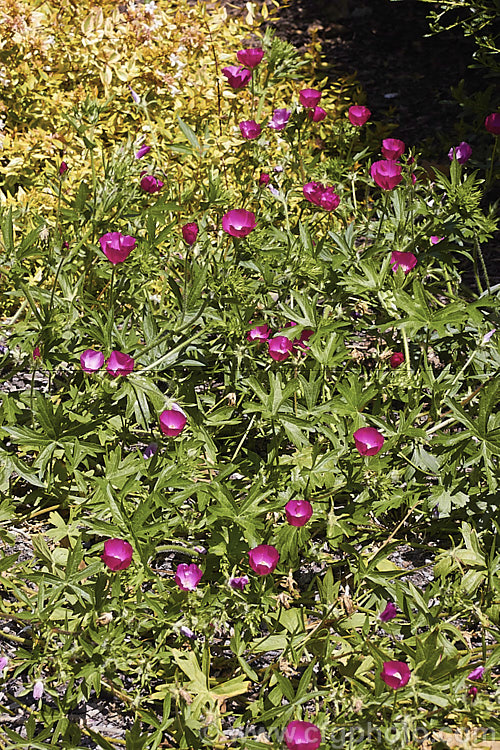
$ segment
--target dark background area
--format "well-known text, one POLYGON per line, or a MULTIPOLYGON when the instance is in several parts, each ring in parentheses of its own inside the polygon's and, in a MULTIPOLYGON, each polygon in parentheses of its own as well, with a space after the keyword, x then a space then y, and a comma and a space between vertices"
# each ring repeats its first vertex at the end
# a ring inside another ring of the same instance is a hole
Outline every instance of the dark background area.
POLYGON ((433 5, 414 0, 293 0, 289 6, 281 8, 279 20, 274 24, 278 35, 300 49, 310 44, 314 33, 321 42, 324 59, 331 66, 327 73, 333 78, 356 73, 366 95, 365 103, 373 113, 373 119, 398 124, 392 135, 412 145, 428 142, 430 148, 439 145, 447 150, 460 139, 467 140, 469 122, 460 127, 461 108, 449 91, 464 78, 467 94, 483 89, 489 84, 484 68, 470 68, 476 47, 472 38, 465 38, 459 28, 428 37, 429 25, 426 16, 433 5))

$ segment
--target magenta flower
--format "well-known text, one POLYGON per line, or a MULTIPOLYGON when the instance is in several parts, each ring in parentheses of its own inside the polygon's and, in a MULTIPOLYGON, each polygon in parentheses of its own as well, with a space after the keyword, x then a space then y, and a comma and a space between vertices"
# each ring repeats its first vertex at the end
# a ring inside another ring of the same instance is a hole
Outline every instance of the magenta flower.
POLYGON ((331 211, 336 209, 340 203, 340 199, 333 187, 324 186, 322 183, 316 182, 311 182, 303 186, 303 195, 308 201, 328 211, 331 211))
POLYGON ((271 331, 268 326, 264 324, 265 325, 257 326, 248 331, 247 336, 247 340, 252 343, 256 342, 258 343, 262 343, 269 339, 270 334, 271 336, 271 331))
POLYGON ((107 540, 104 544, 104 551, 101 558, 108 568, 114 571, 127 569, 132 561, 133 549, 129 542, 116 538, 107 540))
POLYGON ((467 695, 470 696, 471 700, 474 701, 476 697, 478 692, 478 688, 475 686, 470 686, 467 692, 467 695))
POLYGON ((334 187, 325 187, 322 194, 319 205, 324 209, 329 212, 335 210, 339 206, 340 202, 340 198, 335 192, 334 187))
POLYGON ((389 138, 382 141, 382 147, 381 151, 386 160, 394 161, 398 159, 405 151, 405 144, 403 141, 398 139, 389 138))
POLYGON ((430 237, 430 241, 432 245, 438 244, 440 242, 445 238, 443 237, 442 237, 434 235, 430 237))
POLYGON ((253 120, 243 121, 239 123, 239 127, 242 137, 248 140, 256 139, 261 135, 262 129, 260 124, 253 120))
POLYGON ((134 359, 128 355, 118 351, 113 350, 106 364, 106 370, 112 377, 123 376, 128 376, 133 371, 134 365, 134 359))
POLYGON ((269 354, 273 360, 280 362, 285 360, 289 357, 293 350, 293 342, 285 336, 276 336, 272 339, 268 340, 268 344, 269 354))
POLYGON ((366 428, 361 428, 354 432, 355 445, 358 451, 361 455, 372 456, 377 454, 382 448, 384 441, 383 435, 377 430, 371 427, 364 427, 366 428))
POLYGON ((384 610, 380 613, 379 618, 383 623, 387 622, 391 620, 397 616, 397 609, 393 602, 388 602, 384 610))
POLYGON ((252 72, 242 66, 228 66, 222 69, 223 74, 226 78, 230 86, 235 90, 241 89, 247 86, 252 76, 252 72))
POLYGON ((322 121, 326 118, 327 114, 325 110, 321 106, 317 106, 307 112, 308 116, 313 122, 318 122, 322 121))
POLYGON ((469 159, 472 153, 472 149, 468 143, 462 141, 459 145, 450 149, 448 155, 451 162, 455 157, 460 164, 465 164, 469 159))
POLYGON ((33 350, 32 356, 34 360, 42 358, 41 357, 41 351, 39 346, 35 346, 33 350))
POLYGON ((255 229, 256 225, 255 215, 251 212, 243 209, 234 209, 227 212, 222 219, 222 227, 225 232, 232 236, 241 238, 245 237, 255 229))
POLYGON ((245 586, 250 582, 248 576, 240 576, 238 577, 232 577, 228 580, 228 584, 231 588, 236 589, 240 589, 238 590, 244 591, 245 586))
POLYGON ((103 366, 105 357, 103 353, 92 349, 88 349, 83 352, 80 356, 81 367, 85 372, 90 373, 96 372, 98 370, 103 366))
POLYGON ((44 684, 42 680, 37 680, 34 684, 32 694, 34 699, 37 700, 41 698, 44 692, 44 684))
POLYGON ((477 680, 482 680, 485 670, 486 669, 482 666, 478 666, 467 675, 467 679, 474 681, 477 680))
POLYGON ((297 348, 304 350, 309 350, 310 347, 307 346, 307 343, 311 337, 315 332, 311 329, 304 329, 300 335, 299 339, 293 339, 293 345, 294 349, 297 348))
POLYGON ((135 158, 138 159, 142 158, 144 156, 150 152, 151 148, 151 147, 145 144, 143 144, 135 154, 135 158))
POLYGON ((203 576, 203 571, 195 564, 180 563, 177 567, 174 579, 179 588, 184 591, 191 591, 195 589, 203 576))
POLYGON ((364 125, 369 119, 371 115, 371 111, 367 107, 360 105, 354 105, 349 108, 348 113, 348 118, 351 124, 355 126, 360 127, 364 125))
POLYGON ((408 682, 411 675, 411 671, 406 663, 398 661, 383 662, 383 669, 380 675, 382 679, 387 685, 395 690, 405 686, 408 682))
POLYGON ((273 572, 277 565, 280 557, 278 552, 274 546, 270 545, 260 545, 248 551, 249 559, 249 564, 253 571, 262 576, 273 572))
POLYGON ((500 134, 500 112, 495 112, 487 116, 484 124, 487 131, 496 136, 500 134))
POLYGON ((387 160, 380 160, 373 163, 370 170, 371 175, 377 185, 385 190, 392 190, 402 181, 402 169, 401 165, 393 161, 387 160))
POLYGON ((260 187, 269 185, 270 180, 270 175, 266 173, 261 173, 259 179, 258 183, 260 187))
POLYGON ((160 191, 164 184, 163 182, 152 175, 144 175, 141 180, 140 185, 143 191, 153 194, 160 191))
POLYGON ((171 409, 165 410, 161 413, 159 419, 161 432, 170 437, 176 437, 182 432, 187 422, 187 417, 177 404, 173 404, 171 409))
POLYGON ((247 48, 237 52, 237 58, 240 63, 248 68, 252 69, 259 65, 263 58, 264 54, 264 50, 260 48, 247 48))
POLYGON ((301 105, 309 109, 313 109, 318 105, 322 95, 322 92, 314 89, 304 89, 299 92, 299 100, 301 105))
POLYGON ((396 352, 391 355, 391 356, 389 360, 391 368, 395 369, 396 368, 400 366, 405 360, 404 354, 401 352, 396 352))
POLYGON ((194 244, 197 238, 199 230, 198 226, 196 222, 191 222, 183 225, 181 230, 184 241, 190 246, 194 244))
POLYGON ((272 117, 268 122, 268 127, 277 131, 281 131, 285 128, 287 124, 291 114, 291 110, 284 108, 279 109, 274 109, 272 117))
POLYGON ((311 517, 313 512, 313 508, 310 502, 306 500, 290 500, 285 506, 285 511, 288 523, 295 527, 302 527, 308 522, 311 517))
POLYGON ((293 720, 286 727, 284 735, 284 740, 288 750, 317 750, 321 743, 322 736, 318 727, 314 724, 309 722, 297 720, 293 720))
POLYGON ((415 255, 409 252, 405 252, 393 251, 391 255, 390 262, 392 264, 392 268, 393 272, 397 272, 398 268, 401 267, 406 275, 408 273, 417 265, 417 259, 415 255))
POLYGON ((137 241, 134 237, 127 235, 123 235, 119 232, 112 232, 104 235, 99 239, 100 244, 103 252, 110 262, 114 265, 125 261, 129 255, 131 251, 135 248, 137 241))
POLYGON ((59 168, 59 175, 62 176, 63 176, 68 169, 68 166, 66 162, 64 161, 62 161, 59 168))

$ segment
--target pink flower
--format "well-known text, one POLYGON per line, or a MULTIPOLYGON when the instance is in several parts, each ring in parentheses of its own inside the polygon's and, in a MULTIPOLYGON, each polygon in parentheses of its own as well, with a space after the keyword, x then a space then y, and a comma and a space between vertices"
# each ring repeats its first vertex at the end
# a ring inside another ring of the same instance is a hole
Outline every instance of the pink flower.
POLYGON ((33 688, 32 694, 34 699, 37 700, 41 698, 44 692, 44 684, 42 680, 37 680, 34 685, 33 688))
POLYGON ((322 92, 314 89, 304 89, 299 92, 299 100, 301 105, 305 107, 310 109, 314 108, 318 105, 322 95, 322 92))
POLYGON ((248 68, 252 69, 259 65, 263 58, 264 54, 263 49, 259 48, 247 48, 237 52, 237 58, 240 63, 248 68))
POLYGON ((137 240, 133 237, 128 235, 123 235, 119 232, 113 232, 103 235, 99 240, 102 251, 108 259, 114 265, 124 262, 136 245, 137 240))
POLYGON ((259 137, 262 131, 261 125, 252 119, 248 121, 243 121, 239 124, 239 128, 243 138, 250 140, 255 139, 259 137))
POLYGON ((317 106, 312 109, 308 111, 308 117, 314 122, 319 122, 325 119, 327 115, 326 111, 320 106, 317 106))
POLYGON ((257 326, 248 331, 247 336, 247 340, 252 343, 254 342, 261 343, 267 340, 271 334, 271 331, 268 326, 266 324, 259 326, 257 326))
POLYGON ((378 453, 382 448, 384 441, 383 435, 377 430, 371 427, 366 427, 356 430, 353 436, 355 441, 355 445, 359 453, 362 455, 372 456, 378 453))
POLYGON ((292 111, 285 108, 279 109, 274 109, 272 118, 268 121, 268 127, 275 130, 279 131, 284 129, 289 119, 292 111))
POLYGON ((398 159, 405 151, 405 144, 402 140, 390 138, 383 140, 381 150, 383 155, 387 160, 394 161, 398 159))
POLYGON ((258 182, 259 186, 266 186, 269 184, 270 180, 270 175, 266 173, 261 173, 258 182))
POLYGON ((105 357, 103 353, 92 349, 88 349, 83 352, 80 356, 81 367, 85 372, 90 373, 96 372, 98 370, 103 366, 105 357))
POLYGON ((408 273, 417 265, 417 259, 415 255, 409 252, 405 252, 393 251, 391 255, 390 262, 392 264, 392 268, 393 272, 397 272, 398 268, 401 267, 406 275, 408 273))
POLYGON ((284 735, 284 740, 288 750, 317 750, 321 743, 322 736, 318 727, 314 724, 309 722, 297 720, 293 720, 286 727, 284 735))
POLYGON ((371 115, 371 111, 367 107, 359 105, 354 105, 349 108, 348 113, 348 118, 351 124, 358 127, 363 126, 369 119, 371 115))
POLYGON ((288 523, 295 527, 302 527, 308 522, 311 517, 313 512, 313 508, 310 502, 306 500, 290 500, 285 506, 285 511, 288 523))
POLYGON ((143 144, 135 154, 135 158, 138 159, 142 158, 144 156, 150 152, 151 148, 151 147, 145 144, 143 144))
POLYGON ((127 569, 132 561, 133 549, 129 542, 116 538, 107 540, 104 544, 104 551, 101 558, 108 568, 114 571, 127 569))
POLYGON ((478 688, 475 686, 470 686, 467 692, 467 695, 470 696, 471 700, 474 701, 476 697, 478 692, 478 688))
POLYGON ((39 359, 41 358, 41 354, 40 347, 38 346, 36 346, 33 350, 32 356, 34 360, 39 359))
POLYGON ((0 675, 2 675, 3 671, 4 671, 8 664, 9 660, 7 657, 0 657, 0 675))
POLYGON ((329 212, 335 210, 339 206, 340 202, 340 198, 335 192, 333 187, 325 187, 321 196, 319 205, 324 209, 329 212))
POLYGON ((228 580, 228 584, 231 588, 236 589, 243 591, 245 587, 249 582, 248 576, 241 576, 237 577, 232 577, 228 580))
POLYGON ((400 366, 405 360, 404 354, 401 352, 396 352, 391 355, 391 356, 389 360, 391 368, 395 369, 396 368, 400 366))
POLYGON ((106 370, 112 377, 123 376, 128 376, 133 371, 134 365, 134 359, 128 355, 118 351, 113 350, 106 364, 106 370))
POLYGON ((336 209, 340 203, 340 199, 333 187, 324 186, 322 183, 316 182, 311 182, 303 186, 303 195, 308 201, 328 211, 331 211, 336 209))
POLYGON ((382 622, 387 622, 391 620, 397 616, 397 609, 393 602, 388 602, 384 610, 380 613, 379 618, 382 622))
POLYGON ((402 181, 402 169, 401 165, 393 161, 387 160, 380 160, 373 163, 370 170, 371 175, 377 185, 385 190, 392 190, 402 181))
POLYGON ((486 130, 494 135, 500 135, 500 112, 496 112, 490 114, 486 117, 484 125, 485 125, 486 130))
POLYGON ((474 681, 477 680, 482 680, 485 670, 486 669, 482 666, 478 666, 467 675, 467 679, 474 681))
POLYGON ((458 146, 450 148, 448 155, 451 162, 455 157, 460 164, 465 164, 469 159, 472 153, 472 149, 468 143, 462 141, 458 146))
POLYGON ((300 335, 299 339, 294 339, 293 344, 294 346, 303 350, 310 350, 306 343, 311 337, 315 332, 311 329, 304 329, 300 335))
POLYGON ((160 191, 164 184, 163 182, 152 175, 144 175, 141 180, 140 185, 143 191, 153 194, 160 191))
POLYGON ((196 222, 191 222, 183 225, 181 229, 184 241, 190 246, 194 244, 197 238, 199 230, 198 226, 196 222))
POLYGON ((59 175, 62 176, 63 176, 68 169, 68 166, 66 162, 64 161, 62 161, 59 168, 59 175))
POLYGON ((172 437, 178 436, 183 430, 187 422, 187 417, 177 404, 173 404, 171 409, 165 410, 161 413, 159 419, 161 432, 166 435, 172 437))
POLYGON ((445 238, 443 237, 442 237, 434 235, 430 237, 430 241, 432 245, 438 244, 440 242, 445 238))
POLYGON ((174 579, 177 585, 184 591, 191 591, 195 589, 203 576, 203 571, 195 564, 180 563, 177 567, 174 579))
POLYGON ((274 546, 270 545, 260 545, 248 551, 249 559, 249 564, 253 571, 262 576, 273 572, 277 565, 280 557, 278 552, 274 546))
POLYGON ((226 78, 230 86, 235 90, 241 89, 248 85, 249 81, 251 80, 252 74, 251 70, 249 70, 241 66, 228 66, 222 69, 222 73, 226 78))
POLYGON ((293 342, 285 336, 276 336, 272 339, 268 340, 268 344, 269 354, 273 360, 280 362, 286 360, 292 352, 293 348, 293 342))
POLYGON ((227 212, 222 219, 222 227, 225 232, 232 236, 241 238, 245 237, 255 229, 256 225, 255 215, 251 212, 243 209, 234 209, 227 212))
POLYGON ((411 671, 406 663, 398 661, 383 662, 383 669, 380 675, 382 679, 387 685, 395 690, 405 686, 408 682, 411 675, 411 671))

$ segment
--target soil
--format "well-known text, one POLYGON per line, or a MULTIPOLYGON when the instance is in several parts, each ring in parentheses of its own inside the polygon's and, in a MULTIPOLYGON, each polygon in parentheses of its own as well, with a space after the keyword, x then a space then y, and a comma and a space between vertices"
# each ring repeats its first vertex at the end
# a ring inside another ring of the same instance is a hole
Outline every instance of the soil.
POLYGON ((392 135, 412 145, 445 140, 447 149, 456 142, 455 128, 460 115, 459 105, 451 96, 450 89, 463 80, 467 91, 472 92, 484 88, 485 69, 470 68, 475 47, 472 38, 465 38, 458 29, 427 37, 429 26, 426 16, 431 6, 418 0, 306 0, 297 0, 281 11, 279 21, 274 24, 278 35, 301 49, 306 49, 315 35, 321 43, 324 60, 329 66, 329 76, 333 79, 355 73, 365 93, 364 103, 372 110, 373 119, 393 123, 397 126, 392 135))

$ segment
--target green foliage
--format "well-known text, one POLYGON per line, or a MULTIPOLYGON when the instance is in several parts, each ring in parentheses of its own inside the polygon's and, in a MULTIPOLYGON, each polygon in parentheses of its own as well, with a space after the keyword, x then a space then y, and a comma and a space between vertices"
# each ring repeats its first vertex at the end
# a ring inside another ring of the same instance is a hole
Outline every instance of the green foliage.
MULTIPOLYGON (((289 46, 265 34, 265 56, 249 88, 234 93, 220 76, 220 63, 233 64, 258 11, 252 4, 243 22, 201 5, 157 3, 163 32, 139 45, 147 6, 76 8, 75 37, 68 41, 66 112, 49 99, 60 80, 30 90, 25 35, 3 47, 26 78, 7 130, 30 140, 39 109, 65 122, 69 172, 59 176, 56 163, 38 174, 32 157, 7 186, 0 218, 2 280, 10 311, 0 363, 5 384, 0 407, 0 616, 10 623, 4 711, 12 711, 12 690, 28 718, 24 728, 1 726, 0 744, 10 747, 180 748, 281 746, 283 729, 293 718, 314 721, 323 733, 324 747, 361 735, 360 748, 385 747, 396 730, 411 748, 424 733, 481 725, 497 730, 499 605, 498 503, 500 423, 498 288, 490 283, 480 250, 498 226, 492 212, 484 208, 482 172, 452 163, 449 177, 439 173, 431 180, 410 153, 403 156, 401 185, 382 194, 369 175, 380 143, 345 118, 345 93, 327 89, 321 98, 329 119, 313 124, 297 101, 299 89, 323 84, 301 77, 306 67, 289 46), (123 743, 74 719, 78 707, 112 697, 130 719, 123 743), (159 40, 180 44, 179 33, 195 41, 175 54, 191 66, 182 93, 167 96, 151 69, 171 59, 159 40), (124 352, 135 360, 132 373, 112 377, 104 368, 84 373, 79 356, 87 350, 124 352), (265 124, 276 107, 291 108, 288 127, 246 142, 237 123, 254 118, 265 124), (284 361, 271 360, 267 344, 248 341, 248 331, 263 325, 296 343, 284 361), (111 265, 98 240, 111 231, 133 236, 138 241, 125 261, 111 265), (249 566, 248 550, 263 544, 276 546, 281 558, 273 574, 259 577, 249 566), (335 186, 341 202, 333 213, 304 199, 303 186, 312 180, 335 186), (134 549, 130 566, 112 572, 100 557, 108 539, 125 539, 134 549), (256 214, 256 228, 245 237, 232 237, 221 228, 224 213, 243 208, 256 214), (380 677, 384 661, 406 662, 413 673, 409 685, 393 692, 380 677), (385 438, 383 449, 371 457, 356 451, 353 434, 362 427, 375 427, 385 438), (298 498, 311 501, 314 516, 302 528, 287 524, 285 506, 298 498), (195 563, 204 571, 194 591, 180 590, 173 575, 179 563, 195 563), (177 404, 188 420, 175 438, 160 431, 159 414, 177 404), (125 70, 142 103, 125 102, 115 78, 125 70), (154 195, 139 188, 143 170, 165 183, 154 195), (415 254, 415 267, 394 271, 393 252, 415 254), (461 268, 466 260, 476 272, 477 292, 462 284, 461 268), (194 244, 184 242, 180 227, 195 220, 200 231, 194 244), (486 669, 472 701, 470 671, 480 664, 486 669), (35 681, 42 679, 46 693, 28 706, 35 681), (387 623, 379 618, 389 600, 399 613, 387 623), (244 590, 229 586, 230 577, 249 577, 244 590), (137 159, 140 132, 152 151, 137 159), (88 61, 80 83, 71 71, 88 61), (393 352, 405 354, 398 367, 390 366, 393 352), (261 173, 269 174, 271 189, 258 183, 261 173), (10 390, 19 374, 25 387, 10 390)), ((43 3, 29 17, 55 21, 53 4, 43 3)), ((60 11, 65 25, 71 17, 69 5, 60 11)))

